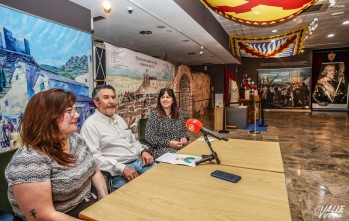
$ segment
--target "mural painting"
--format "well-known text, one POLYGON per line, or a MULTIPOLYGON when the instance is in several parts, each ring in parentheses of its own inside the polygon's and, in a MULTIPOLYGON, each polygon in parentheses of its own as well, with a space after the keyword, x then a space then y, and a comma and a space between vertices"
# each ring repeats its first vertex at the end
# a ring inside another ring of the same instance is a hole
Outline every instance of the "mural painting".
POLYGON ((284 69, 262 69, 258 70, 258 88, 260 97, 265 108, 276 109, 310 109, 310 87, 311 81, 310 77, 311 75, 310 68, 286 68, 284 69))
POLYGON ((27 103, 35 93, 52 88, 61 88, 65 90, 74 92, 78 100, 76 106, 82 109, 82 113, 79 121, 79 127, 90 113, 92 108, 92 99, 89 97, 92 86, 92 35, 63 26, 4 7, 0 6, 0 12, 1 16, 0 25, 0 107, 1 149, 7 148, 10 143, 10 133, 19 130, 19 124, 27 103))
POLYGON ((136 132, 137 123, 140 118, 148 117, 150 113, 156 106, 157 96, 161 88, 168 87, 173 88, 173 79, 175 71, 175 66, 168 62, 147 55, 132 51, 128 49, 113 46, 109 44, 105 43, 106 53, 106 81, 115 87, 116 91, 118 106, 118 114, 126 121, 133 132, 136 132))

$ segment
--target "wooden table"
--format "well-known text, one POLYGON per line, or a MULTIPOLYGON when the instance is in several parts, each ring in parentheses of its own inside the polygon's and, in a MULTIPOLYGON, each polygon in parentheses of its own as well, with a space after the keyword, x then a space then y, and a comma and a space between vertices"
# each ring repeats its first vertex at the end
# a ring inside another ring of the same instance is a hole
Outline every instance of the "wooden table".
POLYGON ((80 218, 88 220, 99 220, 104 221, 123 220, 127 221, 144 220, 168 220, 172 221, 195 220, 227 220, 232 221, 236 220, 241 221, 290 221, 291 219, 286 189, 284 181, 284 174, 280 173, 239 168, 214 164, 205 164, 192 167, 161 163, 129 183, 114 192, 108 196, 80 213, 80 218), (210 176, 210 173, 218 169, 222 170, 243 176, 239 183, 233 183, 215 178, 210 176))
MULTIPOLYGON (((237 167, 254 169, 261 170, 271 171, 283 173, 284 171, 282 159, 279 144, 278 142, 255 141, 251 140, 230 139, 229 141, 220 141, 216 139, 215 141, 211 142, 211 144, 217 153, 222 165, 233 166, 237 167)), ((190 155, 200 156, 203 154, 212 154, 206 142, 199 141, 199 139, 189 144, 189 145, 178 152, 178 153, 190 155)))

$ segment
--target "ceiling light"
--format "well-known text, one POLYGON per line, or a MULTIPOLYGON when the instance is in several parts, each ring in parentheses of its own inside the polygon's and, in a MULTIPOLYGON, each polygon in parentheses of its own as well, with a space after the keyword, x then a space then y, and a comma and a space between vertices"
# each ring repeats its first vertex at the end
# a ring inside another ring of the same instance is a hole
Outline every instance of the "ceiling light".
POLYGON ((276 33, 278 31, 276 30, 272 30, 273 33, 276 33))
POLYGON ((106 13, 112 12, 111 11, 111 4, 109 0, 104 0, 103 3, 103 8, 106 13))
POLYGON ((347 25, 345 24, 349 24, 349 21, 344 21, 342 24, 347 25))
POLYGON ((332 34, 330 34, 326 37, 334 37, 336 35, 332 34))
POLYGON ((201 45, 200 47, 201 49, 199 53, 201 55, 202 55, 204 51, 203 52, 204 46, 201 45))
POLYGON ((332 16, 336 16, 344 14, 344 12, 336 12, 331 14, 332 16))

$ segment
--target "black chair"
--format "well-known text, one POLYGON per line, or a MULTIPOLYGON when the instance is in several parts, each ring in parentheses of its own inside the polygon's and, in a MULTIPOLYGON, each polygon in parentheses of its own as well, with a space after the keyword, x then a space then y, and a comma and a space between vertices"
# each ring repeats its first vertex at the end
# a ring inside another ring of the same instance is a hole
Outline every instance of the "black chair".
POLYGON ((139 119, 137 126, 138 138, 138 140, 143 144, 149 147, 151 147, 151 144, 149 144, 145 137, 146 123, 147 125, 148 118, 143 118, 139 119))
POLYGON ((113 192, 112 179, 112 177, 110 173, 106 171, 101 171, 101 172, 103 175, 106 182, 107 188, 109 194, 113 192))
MULTIPOLYGON (((7 182, 5 178, 5 170, 8 164, 12 158, 17 149, 10 149, 10 150, 0 153, 0 212, 6 213, 14 215, 14 213, 8 199, 7 190, 8 192, 8 186, 7 182)), ((14 221, 20 221, 21 219, 17 217, 14 217, 14 221)))

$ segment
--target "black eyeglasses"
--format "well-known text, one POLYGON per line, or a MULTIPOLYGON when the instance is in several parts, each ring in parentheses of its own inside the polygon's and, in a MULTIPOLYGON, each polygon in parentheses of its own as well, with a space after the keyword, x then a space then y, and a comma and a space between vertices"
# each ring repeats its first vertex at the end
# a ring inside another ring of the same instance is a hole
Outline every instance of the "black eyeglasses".
POLYGON ((75 107, 73 108, 68 108, 65 112, 69 114, 70 114, 71 117, 74 117, 76 113, 79 115, 81 114, 81 110, 79 108, 75 107))

